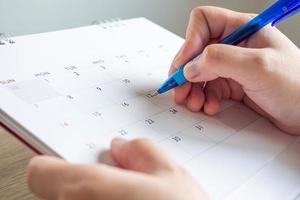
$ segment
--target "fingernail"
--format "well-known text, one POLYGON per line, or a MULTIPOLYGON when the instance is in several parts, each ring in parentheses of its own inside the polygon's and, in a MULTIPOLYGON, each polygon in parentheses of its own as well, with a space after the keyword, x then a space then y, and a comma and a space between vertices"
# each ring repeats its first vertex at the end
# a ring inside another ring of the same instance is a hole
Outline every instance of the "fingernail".
POLYGON ((122 148, 127 142, 128 144, 128 141, 124 139, 120 138, 115 138, 114 140, 113 138, 111 145, 114 149, 118 150, 122 148))
POLYGON ((199 70, 197 66, 192 64, 188 64, 185 66, 184 73, 185 77, 189 80, 195 78, 197 75, 198 77, 199 71, 199 70))

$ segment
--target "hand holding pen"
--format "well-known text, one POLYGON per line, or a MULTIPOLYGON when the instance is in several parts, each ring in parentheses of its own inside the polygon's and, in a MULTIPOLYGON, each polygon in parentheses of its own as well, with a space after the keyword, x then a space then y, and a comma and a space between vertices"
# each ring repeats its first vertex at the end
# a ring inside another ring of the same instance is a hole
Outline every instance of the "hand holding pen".
MULTIPOLYGON (((272 27, 285 19, 286 19, 296 14, 300 11, 300 0, 279 0, 253 19, 247 23, 241 26, 229 35, 223 39, 219 41, 219 44, 237 45, 248 38, 267 25, 272 23, 272 27)), ((157 94, 161 94, 166 92, 176 87, 184 84, 187 80, 184 74, 184 65, 179 68, 177 72, 172 75, 157 91, 157 94)), ((194 62, 194 59, 191 61, 189 62, 194 62)))
MULTIPOLYGON (((222 99, 231 99, 243 102, 251 108, 269 119, 277 126, 281 129, 291 133, 300 133, 300 122, 295 119, 300 119, 299 113, 295 112, 296 109, 300 110, 300 52, 298 47, 294 45, 291 41, 275 28, 268 26, 251 37, 241 42, 238 40, 231 40, 235 43, 240 42, 238 46, 234 46, 216 43, 227 36, 241 26, 247 27, 247 22, 252 21, 262 22, 258 17, 253 19, 254 15, 250 14, 244 14, 220 8, 210 7, 203 7, 194 9, 189 24, 186 41, 176 57, 170 70, 170 74, 176 72, 185 76, 177 76, 177 81, 183 85, 175 88, 175 101, 179 104, 185 104, 192 111, 196 112, 202 110, 207 114, 212 115, 216 114, 219 110, 222 99), (203 84, 208 81, 204 90, 202 90, 203 84), (180 67, 186 64, 184 69, 180 67)), ((259 24, 262 26, 272 21, 279 22, 275 19, 282 19, 280 14, 278 18, 259 24)), ((298 3, 293 12, 299 11, 300 0, 298 3)), ((290 1, 277 1, 280 2, 292 2, 290 1)), ((258 27, 252 23, 252 27, 258 27)))

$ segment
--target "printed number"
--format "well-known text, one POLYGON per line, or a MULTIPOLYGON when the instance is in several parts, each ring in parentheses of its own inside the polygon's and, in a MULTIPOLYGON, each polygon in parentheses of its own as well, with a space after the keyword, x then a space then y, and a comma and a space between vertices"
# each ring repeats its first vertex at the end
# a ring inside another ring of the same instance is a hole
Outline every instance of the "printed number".
POLYGON ((105 61, 101 59, 99 60, 93 61, 92 64, 103 64, 105 61))
POLYGON ((148 53, 143 50, 136 51, 138 52, 136 53, 141 54, 145 56, 146 57, 150 57, 148 53))
POLYGON ((102 91, 102 88, 98 87, 95 88, 99 91, 102 91))
POLYGON ((80 76, 81 75, 77 72, 73 72, 76 76, 80 76))
POLYGON ((160 44, 159 46, 158 44, 158 48, 160 48, 160 49, 165 47, 163 46, 165 45, 160 44))
POLYGON ((116 58, 120 59, 125 58, 127 58, 127 55, 123 54, 121 55, 116 56, 116 58))
POLYGON ((100 65, 99 67, 104 70, 106 70, 106 67, 104 65, 100 65))
POLYGON ((103 64, 106 62, 103 60, 95 60, 97 61, 93 61, 92 64, 95 65, 99 65, 99 67, 105 70, 106 68, 103 64))
POLYGON ((86 145, 90 150, 91 148, 91 150, 96 148, 96 144, 92 143, 87 143, 86 145))
POLYGON ((0 84, 3 85, 14 83, 17 81, 14 79, 9 79, 7 80, 0 80, 0 84))
POLYGON ((69 95, 67 95, 67 98, 71 100, 75 99, 74 98, 73 96, 69 95))
POLYGON ((143 50, 138 50, 137 53, 142 54, 146 52, 143 50))
POLYGON ((155 120, 149 119, 145 120, 145 122, 149 125, 156 123, 153 121, 155 120))
POLYGON ((35 77, 41 77, 50 75, 50 72, 42 72, 34 74, 35 77))
POLYGON ((123 82, 127 84, 131 83, 132 82, 128 79, 124 79, 123 82))
POLYGON ((201 132, 205 131, 204 130, 204 127, 201 125, 196 125, 195 128, 199 130, 201 132))
POLYGON ((70 71, 78 69, 76 66, 69 66, 64 68, 67 70, 70 71))
POLYGON ((169 108, 169 112, 172 114, 174 114, 178 113, 178 110, 174 109, 176 108, 171 108, 170 110, 169 108))
POLYGON ((67 122, 64 122, 60 125, 65 128, 70 126, 71 125, 67 122))
POLYGON ((118 133, 123 136, 128 135, 128 132, 127 131, 122 129, 123 130, 119 130, 118 133))
POLYGON ((131 105, 129 103, 125 102, 124 101, 121 105, 124 107, 129 107, 131 105))
POLYGON ((176 136, 171 139, 177 143, 178 143, 183 140, 179 137, 177 136, 176 136))
POLYGON ((102 113, 95 111, 97 112, 92 113, 93 116, 97 117, 101 117, 102 115, 102 113))
POLYGON ((168 52, 168 50, 164 45, 160 45, 156 47, 159 47, 157 48, 162 50, 164 50, 162 51, 168 52))
POLYGON ((117 56, 116 57, 116 58, 122 60, 126 63, 129 63, 128 59, 126 58, 128 58, 127 55, 123 55, 125 54, 117 56))

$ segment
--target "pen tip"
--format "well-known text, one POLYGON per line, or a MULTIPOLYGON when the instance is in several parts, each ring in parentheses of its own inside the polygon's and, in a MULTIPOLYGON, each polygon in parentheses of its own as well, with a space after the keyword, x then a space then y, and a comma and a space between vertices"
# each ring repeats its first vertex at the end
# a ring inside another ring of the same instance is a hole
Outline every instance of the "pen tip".
POLYGON ((151 94, 153 97, 154 97, 160 94, 156 91, 151 94))

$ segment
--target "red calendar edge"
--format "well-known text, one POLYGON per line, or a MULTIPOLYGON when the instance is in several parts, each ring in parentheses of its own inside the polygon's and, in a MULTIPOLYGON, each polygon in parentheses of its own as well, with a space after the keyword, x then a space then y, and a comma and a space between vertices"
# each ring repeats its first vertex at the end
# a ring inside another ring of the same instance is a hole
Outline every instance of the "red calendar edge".
POLYGON ((18 135, 8 127, 0 121, 0 127, 2 127, 2 128, 13 136, 22 143, 30 149, 35 153, 39 155, 43 155, 43 154, 30 144, 28 142, 18 135))

